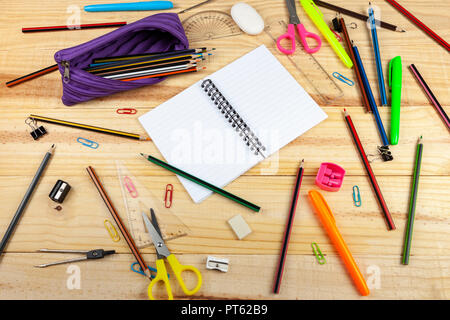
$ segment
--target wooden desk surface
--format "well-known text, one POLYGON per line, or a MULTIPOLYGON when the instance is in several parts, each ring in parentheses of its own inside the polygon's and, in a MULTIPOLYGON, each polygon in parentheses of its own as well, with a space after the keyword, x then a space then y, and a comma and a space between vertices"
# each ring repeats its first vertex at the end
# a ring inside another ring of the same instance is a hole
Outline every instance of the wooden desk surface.
MULTIPOLYGON (((343 106, 349 110, 368 153, 372 153, 380 142, 373 116, 364 111, 358 88, 337 82, 345 96, 324 106, 304 77, 282 55, 273 51, 289 71, 323 108, 330 117, 225 188, 263 207, 261 214, 255 214, 215 194, 200 205, 195 205, 174 175, 142 161, 136 154, 143 151, 161 156, 152 142, 139 142, 51 125, 45 125, 49 133, 38 141, 33 141, 24 120, 32 113, 130 131, 144 133, 137 118, 183 90, 202 77, 219 69, 263 43, 273 50, 275 44, 264 34, 257 36, 242 35, 193 44, 216 47, 215 56, 204 73, 174 77, 154 86, 117 94, 71 107, 64 106, 60 100, 62 89, 60 74, 56 72, 11 88, 0 85, 0 235, 4 233, 44 153, 53 142, 57 145, 55 154, 0 262, 0 299, 146 299, 147 281, 128 269, 134 260, 124 241, 112 242, 103 226, 103 220, 110 216, 84 169, 90 164, 96 168, 124 220, 126 216, 114 164, 114 160, 123 160, 147 187, 163 195, 165 184, 172 183, 175 188, 173 210, 191 230, 189 236, 170 241, 169 246, 182 263, 196 265, 203 273, 204 283, 195 299, 450 299, 450 135, 407 67, 411 63, 416 64, 448 114, 450 98, 449 82, 450 62, 448 53, 384 1, 378 1, 383 20, 394 23, 405 29, 405 33, 378 29, 384 68, 392 57, 401 55, 404 67, 400 143, 392 148, 395 160, 387 163, 373 162, 373 168, 398 229, 388 232, 342 114, 343 106), (337 162, 347 170, 342 189, 338 193, 323 192, 335 214, 337 224, 371 289, 370 297, 359 296, 340 259, 312 210, 307 197, 307 190, 316 189, 314 181, 320 162, 337 162), (298 163, 301 158, 306 158, 305 175, 294 225, 280 295, 273 295, 271 291, 298 163), (119 253, 101 260, 76 263, 81 273, 80 289, 68 289, 67 282, 71 275, 67 265, 36 270, 33 265, 69 257, 64 255, 35 253, 40 248, 77 249, 89 250, 96 248, 114 249, 119 253), (424 150, 410 266, 400 264, 417 140, 420 135, 424 135, 424 150), (68 182, 74 187, 58 212, 47 196, 58 178, 68 182), (243 240, 237 241, 226 220, 240 213, 254 232, 243 240), (227 274, 205 269, 207 255, 230 258, 230 269, 227 274), (319 266, 311 249, 311 242, 318 242, 328 262, 319 266), (352 204, 352 185, 359 185, 363 205, 359 209, 352 204), (96 151, 75 142, 79 136, 96 141, 101 145, 96 151), (135 107, 139 113, 133 116, 119 115, 114 111, 121 107, 135 107)), ((33 71, 54 64, 53 55, 56 51, 88 41, 109 31, 105 29, 22 34, 22 27, 66 24, 69 5, 80 5, 82 23, 124 21, 133 22, 152 13, 147 12, 87 13, 82 10, 85 1, 68 0, 16 1, 1 1, 2 22, 0 26, 0 82, 4 83, 33 71)), ((440 2, 433 6, 419 0, 405 0, 401 3, 446 40, 450 39, 449 17, 450 2, 440 2)), ((358 28, 349 32, 358 44, 375 97, 379 99, 376 71, 369 32, 361 21, 345 16, 346 22, 357 22, 358 28)), ((330 74, 337 71, 355 80, 353 71, 345 68, 325 41, 316 58, 330 74)), ((288 18, 284 1, 248 0, 266 20, 288 18)), ((213 2, 182 15, 181 20, 199 11, 219 10, 228 12, 234 1, 226 0, 213 2)), ((367 8, 365 1, 333 1, 347 8, 362 12, 367 8)), ((318 32, 298 4, 296 10, 308 30, 318 32)), ((142 250, 147 263, 154 266, 155 256, 153 247, 142 250)), ((169 11, 177 12, 201 0, 175 1, 177 8, 169 11)), ((390 108, 384 107, 379 110, 389 133, 390 108)), ((328 22, 335 16, 333 11, 322 9, 328 22)), ((314 78, 314 71, 305 64, 301 69, 314 78)), ((175 296, 186 298, 176 285, 175 296)))

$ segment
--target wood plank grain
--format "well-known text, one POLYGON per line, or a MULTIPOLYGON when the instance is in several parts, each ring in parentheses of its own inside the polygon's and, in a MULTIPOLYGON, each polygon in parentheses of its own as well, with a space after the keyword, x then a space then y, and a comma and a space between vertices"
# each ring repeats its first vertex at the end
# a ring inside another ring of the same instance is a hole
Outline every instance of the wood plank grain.
MULTIPOLYGON (((279 251, 287 217, 294 177, 242 177, 234 182, 227 190, 261 206, 261 213, 255 213, 216 194, 199 205, 194 204, 175 176, 169 177, 150 176, 146 177, 138 176, 138 181, 163 201, 165 185, 171 182, 175 188, 172 211, 189 229, 189 236, 169 241, 171 250, 184 253, 275 254, 279 251), (241 214, 248 223, 253 231, 245 240, 238 241, 226 221, 237 214, 241 214)), ((49 199, 48 195, 57 178, 45 175, 6 251, 33 251, 41 247, 56 247, 69 248, 76 244, 81 248, 113 246, 121 252, 128 252, 125 242, 113 243, 103 225, 103 219, 113 220, 86 173, 81 173, 78 177, 66 176, 59 177, 72 185, 73 189, 63 204, 61 211, 55 210, 56 204, 49 199)), ((346 177, 341 192, 322 192, 334 213, 338 226, 353 252, 357 254, 379 254, 400 256, 403 244, 403 231, 406 224, 411 177, 383 177, 378 180, 397 227, 395 231, 388 231, 367 177, 346 177), (363 204, 359 209, 352 204, 352 185, 359 185, 363 204)), ((416 213, 412 255, 438 256, 450 254, 449 219, 448 215, 450 182, 436 177, 422 177, 416 213)), ((317 188, 314 184, 314 177, 305 176, 303 183, 289 248, 291 254, 306 254, 310 252, 310 242, 320 242, 326 251, 332 250, 328 238, 314 213, 307 197, 308 190, 317 188)), ((0 234, 4 231, 16 208, 29 181, 28 177, 1 177, 0 182, 1 189, 0 200, 4 207, 0 215, 0 234)), ((102 168, 97 168, 97 172, 123 220, 128 224, 127 216, 117 177, 104 177, 102 168)), ((148 247, 145 252, 152 252, 148 247)))
MULTIPOLYGON (((450 259, 446 257, 416 257, 408 267, 399 264, 399 259, 389 256, 354 256, 372 293, 367 297, 360 297, 339 257, 326 254, 326 265, 319 265, 312 253, 307 255, 288 255, 280 294, 274 295, 271 291, 277 255, 226 255, 230 260, 229 272, 225 273, 205 269, 206 255, 183 254, 178 256, 181 263, 193 265, 199 269, 203 277, 203 284, 198 293, 191 297, 186 297, 177 284, 172 283, 175 299, 296 299, 300 300, 335 299, 383 300, 388 299, 450 299, 450 259)), ((132 255, 124 254, 109 256, 101 260, 49 267, 44 269, 32 268, 36 264, 67 259, 71 255, 34 253, 32 254, 12 253, 4 256, 0 268, 0 272, 9 275, 0 283, 0 299, 93 299, 147 299, 148 280, 141 276, 130 271, 130 265, 133 261, 132 255), (74 288, 73 279, 75 272, 80 275, 79 289, 74 288)), ((150 265, 154 265, 155 254, 147 254, 143 257, 150 265)), ((163 291, 156 287, 154 294, 162 298, 163 291)), ((192 281, 189 273, 186 281, 192 281)))

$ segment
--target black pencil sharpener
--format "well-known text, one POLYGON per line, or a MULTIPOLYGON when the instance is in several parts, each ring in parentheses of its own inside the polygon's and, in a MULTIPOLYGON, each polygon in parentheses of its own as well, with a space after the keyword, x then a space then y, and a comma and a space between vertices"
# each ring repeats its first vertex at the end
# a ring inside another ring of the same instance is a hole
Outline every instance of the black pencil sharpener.
POLYGON ((55 185, 51 191, 49 195, 50 199, 58 203, 63 203, 64 200, 71 188, 71 187, 68 183, 58 179, 55 185))

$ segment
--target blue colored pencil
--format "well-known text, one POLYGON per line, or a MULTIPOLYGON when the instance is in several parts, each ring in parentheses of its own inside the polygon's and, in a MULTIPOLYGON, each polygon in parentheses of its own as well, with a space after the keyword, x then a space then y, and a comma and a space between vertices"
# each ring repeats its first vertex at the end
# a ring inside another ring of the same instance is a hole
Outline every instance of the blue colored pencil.
POLYGON ((389 143, 382 121, 380 117, 370 85, 361 59, 357 47, 352 43, 352 47, 355 57, 356 62, 360 71, 360 75, 362 79, 366 92, 372 112, 375 118, 378 129, 383 145, 389 145, 389 143))
POLYGON ((370 6, 368 10, 369 16, 371 33, 374 52, 377 70, 379 88, 381 100, 381 104, 384 106, 387 105, 387 99, 385 87, 384 77, 379 46, 377 34, 377 30, 375 22, 374 12, 370 2, 369 4, 370 6))

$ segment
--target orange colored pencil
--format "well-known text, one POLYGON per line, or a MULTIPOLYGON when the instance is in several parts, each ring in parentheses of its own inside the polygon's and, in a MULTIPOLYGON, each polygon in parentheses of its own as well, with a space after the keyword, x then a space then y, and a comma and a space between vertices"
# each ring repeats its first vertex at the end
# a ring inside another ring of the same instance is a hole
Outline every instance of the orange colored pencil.
POLYGON ((13 80, 6 82, 6 86, 8 87, 12 87, 13 86, 32 79, 46 74, 54 71, 58 69, 58 65, 56 64, 45 68, 29 74, 13 80))
MULTIPOLYGON (((189 69, 176 71, 164 73, 157 74, 145 76, 138 77, 127 79, 123 79, 119 81, 131 81, 143 79, 158 77, 167 76, 181 73, 196 72, 200 69, 196 67, 194 67, 189 69)), ((202 69, 206 69, 206 67, 202 67, 204 68, 199 68, 202 69)))

